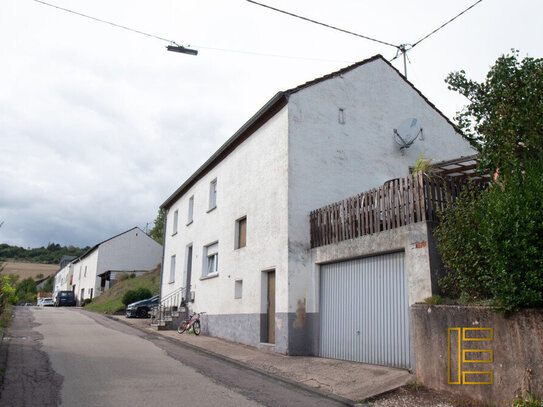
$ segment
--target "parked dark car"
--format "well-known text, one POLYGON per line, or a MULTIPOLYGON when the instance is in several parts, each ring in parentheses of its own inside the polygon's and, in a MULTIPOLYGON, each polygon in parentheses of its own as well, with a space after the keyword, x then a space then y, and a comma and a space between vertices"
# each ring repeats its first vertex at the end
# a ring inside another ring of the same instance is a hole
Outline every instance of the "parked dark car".
POLYGON ((143 300, 132 303, 127 306, 126 313, 126 317, 134 317, 145 318, 149 316, 150 309, 159 304, 159 295, 143 300))
POLYGON ((75 306, 76 302, 75 297, 73 291, 59 291, 55 297, 54 304, 56 307, 61 306, 75 306))

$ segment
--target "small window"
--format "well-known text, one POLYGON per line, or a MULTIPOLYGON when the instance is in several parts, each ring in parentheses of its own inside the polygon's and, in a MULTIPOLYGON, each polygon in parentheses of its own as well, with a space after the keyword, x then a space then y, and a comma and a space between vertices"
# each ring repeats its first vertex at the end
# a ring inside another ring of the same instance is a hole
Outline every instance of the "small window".
POLYGON ((217 179, 214 179, 210 184, 209 203, 209 208, 210 210, 216 207, 217 191, 217 179))
POLYGON ((84 273, 84 277, 88 276, 87 275, 87 266, 85 266, 84 273))
POLYGON ((187 224, 189 224, 193 222, 193 218, 194 202, 194 196, 192 196, 189 198, 188 209, 188 215, 187 224))
POLYGON ((345 113, 343 108, 339 108, 338 113, 338 123, 341 124, 345 124, 345 113))
POLYGON ((171 283, 175 282, 175 272, 176 260, 176 256, 174 255, 171 256, 170 271, 170 276, 169 283, 171 283))
POLYGON ((235 249, 238 249, 246 246, 247 223, 247 221, 246 216, 236 221, 235 244, 235 249))
POLYGON ((218 273, 218 242, 205 247, 204 248, 204 268, 202 273, 204 277, 218 273))
POLYGON ((234 298, 237 299, 241 299, 242 297, 243 280, 235 280, 235 289, 234 298))
POLYGON ((178 210, 175 210, 174 215, 173 226, 173 230, 172 234, 175 235, 178 231, 178 210))

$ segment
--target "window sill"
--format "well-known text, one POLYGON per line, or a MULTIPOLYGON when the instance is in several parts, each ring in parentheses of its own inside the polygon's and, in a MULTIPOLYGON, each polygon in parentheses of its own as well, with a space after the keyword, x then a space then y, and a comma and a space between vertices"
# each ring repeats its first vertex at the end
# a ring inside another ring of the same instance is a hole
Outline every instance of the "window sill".
POLYGON ((175 280, 171 280, 173 281, 169 281, 168 284, 174 284, 175 282, 175 280))
POLYGON ((178 234, 177 230, 176 232, 172 233, 171 237, 172 235, 172 237, 178 234))
POLYGON ((206 213, 209 213, 217 208, 216 204, 215 206, 212 207, 207 210, 206 213))
POLYGON ((193 222, 193 220, 189 221, 187 224, 186 222, 186 226, 188 226, 192 224, 193 222))
POLYGON ((201 277, 200 276, 200 280, 205 280, 214 278, 219 276, 219 273, 217 272, 215 273, 209 274, 205 276, 201 277))
POLYGON ((246 244, 245 246, 237 247, 236 246, 234 250, 237 251, 241 250, 245 248, 246 248, 246 244))

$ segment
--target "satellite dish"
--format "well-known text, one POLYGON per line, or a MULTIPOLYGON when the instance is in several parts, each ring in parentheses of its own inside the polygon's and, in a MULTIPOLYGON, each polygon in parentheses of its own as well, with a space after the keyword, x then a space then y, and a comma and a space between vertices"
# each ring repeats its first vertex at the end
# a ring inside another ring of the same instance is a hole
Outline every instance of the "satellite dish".
POLYGON ((395 142, 399 145, 401 151, 410 147, 413 143, 420 135, 422 140, 422 128, 420 122, 415 118, 410 118, 403 121, 397 128, 393 129, 394 137, 395 142))

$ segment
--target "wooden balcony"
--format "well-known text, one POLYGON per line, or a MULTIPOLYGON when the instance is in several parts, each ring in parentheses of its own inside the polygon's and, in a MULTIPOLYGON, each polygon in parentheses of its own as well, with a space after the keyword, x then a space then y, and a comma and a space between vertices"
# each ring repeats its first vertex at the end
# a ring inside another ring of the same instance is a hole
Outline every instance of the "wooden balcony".
POLYGON ((467 182, 466 178, 459 177, 439 176, 430 178, 420 173, 388 181, 381 186, 310 212, 311 248, 317 247, 380 232, 423 221, 438 221, 437 213, 450 203, 455 201, 459 195, 463 185, 467 182))

